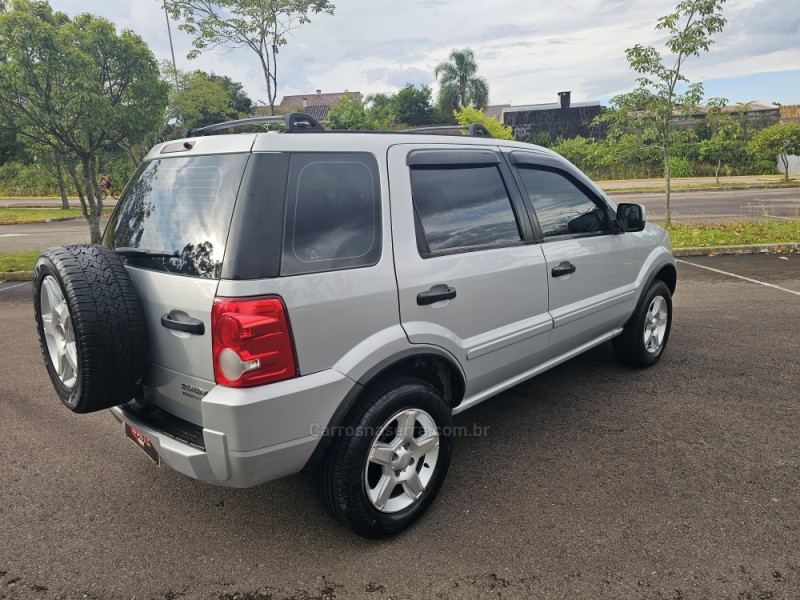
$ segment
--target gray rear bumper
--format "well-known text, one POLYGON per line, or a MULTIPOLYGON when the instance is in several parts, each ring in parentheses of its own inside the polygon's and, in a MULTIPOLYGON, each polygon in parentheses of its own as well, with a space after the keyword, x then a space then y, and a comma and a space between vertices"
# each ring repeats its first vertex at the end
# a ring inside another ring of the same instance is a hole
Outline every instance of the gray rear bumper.
POLYGON ((118 406, 110 410, 118 421, 129 424, 149 439, 162 460, 172 468, 195 479, 230 487, 248 487, 298 472, 305 466, 318 444, 322 433, 339 405, 354 385, 353 381, 332 369, 303 377, 249 389, 237 389, 217 386, 201 401, 203 421, 202 434, 204 448, 184 442, 140 416, 118 406))

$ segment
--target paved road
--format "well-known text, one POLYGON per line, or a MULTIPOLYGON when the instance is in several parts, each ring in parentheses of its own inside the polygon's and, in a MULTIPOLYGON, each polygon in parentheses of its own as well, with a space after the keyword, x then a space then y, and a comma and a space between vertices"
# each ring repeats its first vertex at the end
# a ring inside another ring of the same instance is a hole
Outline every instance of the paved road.
MULTIPOLYGON (((704 192, 676 192, 672 198, 673 216, 675 220, 690 221, 725 221, 735 219, 762 219, 767 217, 775 219, 800 218, 800 188, 722 191, 704 192)), ((32 225, 0 225, 0 253, 36 250, 58 244, 88 242, 88 230, 84 220, 32 225)), ((610 195, 617 202, 632 202, 645 204, 650 219, 655 221, 664 220, 663 195, 659 193, 626 193, 610 195)))
MULTIPOLYGON (((675 192, 671 196, 671 206, 674 219, 680 221, 696 221, 715 222, 748 219, 760 219, 769 218, 773 220, 796 219, 800 218, 800 188, 775 189, 675 192)), ((664 204, 664 194, 660 192, 638 193, 608 194, 616 202, 631 202, 645 204, 650 220, 659 221, 665 219, 664 204)))
MULTIPOLYGON (((350 535, 324 514, 308 478, 300 475, 242 491, 211 487, 154 465, 124 437, 121 428, 108 413, 74 416, 56 402, 34 338, 29 284, 0 285, 0 347, 5 374, 0 380, 0 465, 0 598, 176 598, 261 600, 343 598, 556 598, 695 599, 796 598, 800 585, 800 419, 798 343, 800 296, 681 263, 673 334, 663 362, 647 372, 618 367, 606 345, 458 416, 457 425, 489 427, 488 436, 457 438, 453 465, 439 499, 414 529, 388 542, 367 541, 350 535)), ((761 279, 800 293, 800 255, 691 259, 692 263, 761 279)))

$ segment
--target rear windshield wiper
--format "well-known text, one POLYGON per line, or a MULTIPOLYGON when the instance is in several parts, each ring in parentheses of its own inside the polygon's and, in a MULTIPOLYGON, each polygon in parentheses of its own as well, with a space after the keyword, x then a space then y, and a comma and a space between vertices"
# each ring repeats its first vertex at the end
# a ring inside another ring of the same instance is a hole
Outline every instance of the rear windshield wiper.
POLYGON ((136 257, 159 258, 174 258, 179 256, 177 251, 170 252, 162 250, 157 250, 144 248, 124 247, 118 247, 113 251, 116 253, 126 257, 136 257))

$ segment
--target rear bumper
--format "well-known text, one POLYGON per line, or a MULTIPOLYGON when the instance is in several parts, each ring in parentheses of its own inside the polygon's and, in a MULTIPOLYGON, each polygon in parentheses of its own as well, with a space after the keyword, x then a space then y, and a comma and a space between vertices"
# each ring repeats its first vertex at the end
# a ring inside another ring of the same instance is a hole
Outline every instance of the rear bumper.
POLYGON ((230 487, 248 487, 298 472, 304 467, 316 448, 335 410, 356 383, 332 369, 307 376, 255 388, 238 389, 215 386, 201 402, 203 423, 201 441, 187 442, 185 436, 176 435, 174 429, 164 426, 164 419, 150 418, 145 414, 120 406, 110 409, 116 419, 133 427, 149 439, 162 460, 172 468, 195 479, 230 487))

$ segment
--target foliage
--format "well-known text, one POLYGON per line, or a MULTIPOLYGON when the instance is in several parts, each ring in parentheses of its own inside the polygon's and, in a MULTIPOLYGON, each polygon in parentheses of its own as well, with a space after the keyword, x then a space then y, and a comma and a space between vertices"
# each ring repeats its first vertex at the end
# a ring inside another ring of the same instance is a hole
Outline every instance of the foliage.
POLYGON ((275 103, 278 87, 277 55, 280 47, 286 45, 289 33, 310 21, 310 15, 319 13, 334 14, 334 5, 328 0, 218 0, 214 2, 203 0, 166 0, 166 5, 172 17, 182 21, 180 28, 194 37, 192 50, 187 58, 195 58, 204 51, 221 46, 232 48, 248 48, 258 57, 267 88, 267 95, 271 113, 275 115, 275 103))
POLYGON ((197 70, 190 72, 177 71, 177 77, 174 69, 169 62, 163 61, 161 66, 163 80, 170 85, 169 103, 165 122, 178 122, 181 113, 187 129, 197 128, 228 120, 240 118, 247 115, 252 102, 242 90, 242 84, 233 81, 228 77, 223 77, 197 70), (179 85, 174 84, 176 78, 179 85), (244 107, 244 111, 238 110, 244 107))
POLYGON ((419 89, 409 83, 392 97, 392 101, 393 111, 396 117, 397 122, 412 126, 422 126, 434 123, 435 116, 435 112, 432 101, 432 91, 430 87, 426 85, 422 85, 419 89))
POLYGON ((686 178, 694 176, 694 170, 691 163, 686 158, 677 156, 670 156, 669 160, 670 170, 673 177, 680 178, 686 178))
POLYGON ((454 111, 454 116, 458 124, 462 125, 479 124, 484 125, 495 139, 514 140, 513 130, 510 126, 506 126, 495 119, 484 114, 482 110, 470 107, 464 107, 459 111, 454 111))
POLYGON ((487 106, 489 97, 489 87, 486 79, 477 75, 478 68, 472 49, 466 48, 461 50, 452 50, 447 61, 441 63, 435 67, 435 77, 440 82, 439 99, 439 106, 444 113, 467 107, 482 109, 487 106))
POLYGON ((784 168, 785 181, 789 181, 789 174, 788 155, 800 155, 800 126, 794 123, 787 123, 769 126, 759 131, 752 140, 750 147, 753 153, 765 159, 775 160, 776 157, 780 158, 784 168))
POLYGON ((166 86, 160 81, 157 63, 148 47, 140 37, 127 30, 117 33, 113 24, 104 19, 83 13, 71 20, 65 13, 53 12, 47 3, 28 0, 13 0, 10 11, 0 14, 0 85, 4 92, 0 97, 0 114, 14 129, 18 136, 50 147, 62 157, 77 188, 94 243, 100 240, 99 221, 102 210, 96 160, 100 149, 126 141, 135 143, 160 125, 167 92, 166 86))
POLYGON ((666 51, 663 55, 655 47, 638 44, 626 50, 626 56, 631 68, 638 74, 636 88, 630 93, 619 95, 612 99, 613 109, 601 117, 609 123, 610 129, 616 129, 621 133, 640 132, 645 139, 655 141, 663 150, 664 175, 666 184, 665 207, 667 222, 671 222, 670 199, 670 135, 676 113, 687 113, 701 101, 703 94, 703 84, 690 82, 683 73, 684 64, 688 58, 709 50, 712 43, 712 36, 722 30, 726 21, 721 15, 723 0, 681 0, 673 12, 657 19, 656 30, 667 32, 666 51))
POLYGON ((387 104, 381 100, 377 105, 373 104, 368 110, 364 103, 345 91, 338 103, 331 106, 328 115, 328 124, 331 129, 348 130, 388 130, 392 128, 393 117, 391 113, 387 115, 385 109, 387 104))

